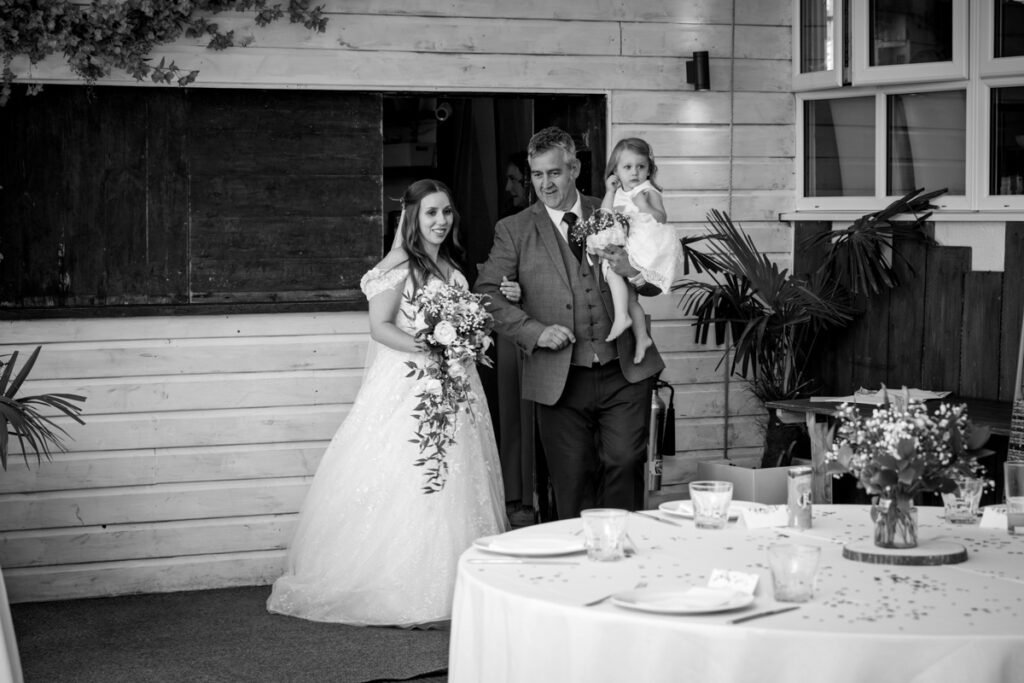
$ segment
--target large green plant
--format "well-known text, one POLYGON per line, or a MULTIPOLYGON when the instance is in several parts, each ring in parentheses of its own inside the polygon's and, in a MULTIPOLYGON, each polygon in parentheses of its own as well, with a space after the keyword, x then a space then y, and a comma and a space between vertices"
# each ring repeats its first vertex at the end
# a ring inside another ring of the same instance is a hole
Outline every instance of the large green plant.
POLYGON ((697 272, 706 272, 704 279, 687 278, 672 288, 683 293, 681 304, 684 314, 693 316, 697 341, 706 344, 713 330, 715 343, 726 344, 726 357, 732 355, 731 372, 749 381, 753 393, 762 401, 795 398, 814 390, 814 378, 808 375, 808 363, 823 332, 848 325, 857 314, 852 304, 855 295, 870 295, 899 284, 893 258, 902 258, 891 248, 894 238, 930 242, 922 224, 931 216, 932 200, 947 190, 928 193, 916 189, 880 211, 865 214, 846 229, 817 234, 808 245, 823 248, 824 258, 817 271, 802 277, 780 268, 724 213, 713 209, 708 215, 709 229, 706 235, 682 240, 684 253, 697 272), (701 240, 708 246, 702 254, 693 246, 701 240), (911 221, 897 221, 897 216, 914 215, 911 221))
POLYGON ((715 343, 727 343, 732 355, 732 372, 749 380, 754 394, 763 401, 792 397, 806 390, 808 385, 805 369, 808 356, 818 335, 827 328, 845 325, 852 317, 852 311, 833 282, 818 276, 806 279, 795 277, 758 250, 752 240, 723 212, 712 210, 708 215, 709 226, 707 280, 686 279, 673 288, 682 291, 681 305, 685 314, 693 317, 697 340, 705 344, 713 330, 715 343))
POLYGON ((287 14, 291 23, 301 23, 310 30, 324 32, 327 20, 320 5, 311 9, 309 0, 289 0, 285 9, 279 4, 268 5, 267 0, 97 0, 87 3, 76 0, 0 0, 0 60, 2 64, 2 88, 0 106, 9 96, 11 83, 15 78, 10 66, 15 57, 26 56, 33 65, 49 55, 62 54, 73 72, 90 84, 120 68, 138 80, 187 85, 196 79, 198 71, 181 69, 174 62, 151 64, 150 54, 156 46, 173 42, 183 35, 191 38, 210 36, 208 48, 221 50, 235 45, 234 32, 224 32, 209 18, 222 12, 256 11, 256 24, 263 27, 287 14))
POLYGON ((18 352, 13 352, 9 360, 4 364, 0 380, 0 465, 6 470, 8 460, 11 436, 17 437, 27 465, 29 454, 34 454, 40 463, 44 455, 49 459, 53 449, 64 451, 63 439, 68 433, 51 418, 52 413, 60 413, 81 424, 86 424, 80 416, 81 408, 77 403, 86 401, 84 396, 62 393, 46 394, 18 397, 18 393, 33 367, 42 347, 37 347, 15 376, 18 352))

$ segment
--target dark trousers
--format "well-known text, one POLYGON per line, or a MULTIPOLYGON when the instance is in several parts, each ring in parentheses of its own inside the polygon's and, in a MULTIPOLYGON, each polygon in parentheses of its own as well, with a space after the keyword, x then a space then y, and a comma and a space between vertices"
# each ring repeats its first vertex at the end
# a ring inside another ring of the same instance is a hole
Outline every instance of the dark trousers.
POLYGON ((564 519, 579 516, 580 510, 598 506, 636 510, 642 503, 642 464, 645 458, 650 389, 650 381, 631 383, 624 378, 617 360, 602 366, 587 368, 571 366, 562 396, 553 406, 537 405, 538 425, 559 518, 564 519))

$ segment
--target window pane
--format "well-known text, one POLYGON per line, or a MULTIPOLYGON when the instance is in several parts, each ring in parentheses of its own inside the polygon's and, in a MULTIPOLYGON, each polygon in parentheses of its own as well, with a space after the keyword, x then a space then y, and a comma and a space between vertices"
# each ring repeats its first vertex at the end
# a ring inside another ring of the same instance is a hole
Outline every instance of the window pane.
POLYGON ((801 0, 800 19, 800 73, 810 73, 830 71, 835 67, 835 46, 833 0, 801 0))
POLYGON ((804 197, 821 197, 874 196, 875 145, 874 97, 860 97, 829 100, 814 100, 805 102, 804 160, 805 170, 804 197))
POLYGON ((989 0, 995 3, 994 31, 993 40, 995 58, 1024 56, 1024 5, 1016 0, 989 0))
POLYGON ((952 0, 872 0, 870 7, 870 66, 881 66, 953 61, 952 0))
POLYGON ((947 188, 952 196, 965 194, 966 172, 965 166, 966 144, 966 91, 954 91, 892 95, 887 98, 887 195, 901 195, 917 188, 931 190, 947 188))
POLYGON ((991 107, 991 154, 992 164, 989 175, 989 195, 1017 195, 1024 194, 1024 87, 993 88, 991 107))

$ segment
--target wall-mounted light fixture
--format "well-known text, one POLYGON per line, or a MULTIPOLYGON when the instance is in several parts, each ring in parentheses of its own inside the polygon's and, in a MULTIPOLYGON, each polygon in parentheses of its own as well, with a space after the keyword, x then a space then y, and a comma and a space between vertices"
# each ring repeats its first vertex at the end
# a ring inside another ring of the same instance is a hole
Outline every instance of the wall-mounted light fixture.
POLYGON ((710 89, 709 62, 709 56, 707 51, 697 51, 693 53, 693 60, 686 60, 686 82, 693 85, 695 90, 705 90, 710 89))

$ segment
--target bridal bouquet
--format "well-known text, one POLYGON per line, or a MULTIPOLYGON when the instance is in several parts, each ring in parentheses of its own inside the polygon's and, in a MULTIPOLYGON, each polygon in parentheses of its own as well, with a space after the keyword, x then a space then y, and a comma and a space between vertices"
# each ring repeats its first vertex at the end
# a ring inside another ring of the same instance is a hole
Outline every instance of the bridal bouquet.
POLYGON ((418 422, 413 443, 418 443, 421 456, 414 464, 426 468, 425 494, 443 490, 448 475, 447 448, 454 443, 458 416, 476 397, 471 386, 467 369, 473 362, 491 366, 491 362, 486 353, 492 342, 490 335, 493 320, 483 305, 484 297, 436 280, 432 280, 419 290, 414 300, 416 339, 427 351, 428 360, 425 365, 407 360, 410 370, 407 376, 421 381, 422 388, 417 395, 419 401, 411 416, 418 422))
POLYGON ((628 217, 624 214, 604 208, 599 208, 589 217, 579 221, 572 227, 569 237, 578 244, 585 247, 589 253, 595 253, 609 245, 625 245, 630 222, 628 217))

